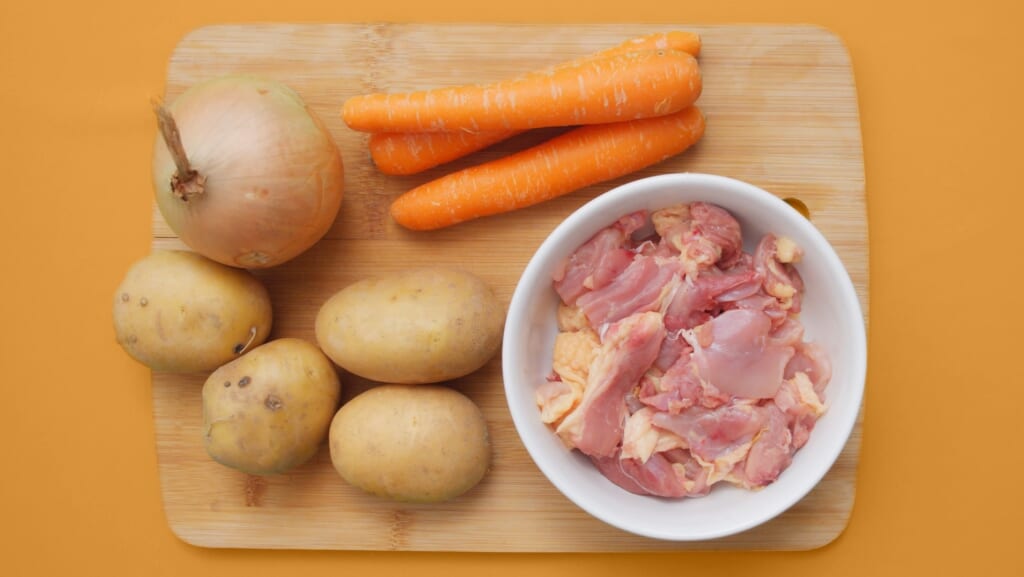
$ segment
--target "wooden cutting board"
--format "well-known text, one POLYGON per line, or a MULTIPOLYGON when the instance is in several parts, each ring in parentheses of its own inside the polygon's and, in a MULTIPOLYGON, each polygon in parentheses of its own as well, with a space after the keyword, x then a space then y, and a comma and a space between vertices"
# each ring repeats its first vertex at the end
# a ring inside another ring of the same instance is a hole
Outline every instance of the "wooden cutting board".
MULTIPOLYGON (((532 252, 563 217, 602 191, 633 178, 678 171, 710 172, 747 180, 786 198, 798 198, 809 207, 812 220, 833 243, 855 283, 868 319, 868 250, 863 165, 856 93, 848 54, 838 37, 814 26, 568 25, 443 25, 403 24, 283 25, 218 25, 200 29, 182 39, 170 61, 165 97, 170 101, 196 81, 226 73, 245 72, 273 77, 294 87, 326 123, 341 148, 346 168, 346 194, 340 216, 328 236, 305 255, 276 269, 260 272, 276 305, 274 337, 295 336, 313 340, 313 321, 320 304, 343 286, 367 276, 422 264, 464 266, 488 281, 506 304, 532 252), (633 175, 515 213, 484 219, 431 233, 413 233, 396 226, 387 215, 388 203, 404 190, 439 174, 524 147, 546 135, 526 135, 460 162, 413 177, 387 177, 376 172, 366 150, 366 135, 351 131, 339 120, 340 105, 351 95, 375 91, 393 91, 496 80, 592 52, 642 33, 685 28, 703 34, 704 91, 699 103, 706 112, 709 125, 703 142, 683 155, 633 175)), ((332 468, 326 446, 313 461, 285 475, 259 479, 221 467, 206 456, 200 440, 200 390, 206 375, 152 375, 157 448, 164 504, 171 529, 185 541, 201 546, 373 550, 519 551, 633 551, 693 549, 810 549, 829 543, 844 530, 853 505, 861 424, 827 477, 803 501, 766 525, 724 539, 694 543, 666 543, 626 534, 588 516, 557 492, 536 468, 517 437, 502 394, 500 357, 478 372, 450 384, 472 397, 486 413, 493 440, 493 467, 486 479, 467 495, 441 505, 402 505, 366 496, 345 485, 332 468)), ((183 248, 154 209, 154 248, 183 248)), ((347 399, 371 384, 343 374, 347 399)))

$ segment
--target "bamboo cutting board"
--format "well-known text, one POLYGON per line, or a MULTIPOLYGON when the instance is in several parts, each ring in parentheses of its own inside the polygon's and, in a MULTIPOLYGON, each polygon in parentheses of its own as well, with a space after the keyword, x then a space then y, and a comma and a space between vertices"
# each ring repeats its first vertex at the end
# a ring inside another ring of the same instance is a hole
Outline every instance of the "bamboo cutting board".
MULTIPOLYGON (((199 29, 182 39, 170 61, 165 97, 170 101, 196 81, 227 73, 248 72, 278 79, 294 87, 326 123, 341 148, 346 168, 346 194, 341 213, 328 236, 301 258, 261 273, 275 304, 274 337, 294 336, 313 340, 313 321, 320 304, 341 287, 367 276, 422 264, 464 266, 489 282, 506 305, 532 252, 563 217, 606 189, 637 177, 684 171, 716 173, 749 181, 784 197, 798 198, 809 207, 812 220, 833 243, 855 283, 868 318, 868 252, 863 165, 856 93, 849 58, 841 42, 827 31, 811 26, 569 25, 438 25, 410 24, 278 25, 220 25, 199 29), (497 80, 592 52, 642 33, 685 28, 703 34, 704 92, 699 102, 708 117, 708 129, 702 142, 683 155, 633 175, 524 210, 431 233, 413 233, 396 226, 386 214, 390 201, 404 190, 449 170, 485 160, 535 142, 546 134, 525 135, 455 164, 412 177, 388 177, 375 172, 366 150, 365 135, 348 130, 338 117, 342 101, 355 94, 497 80)), ((206 456, 200 440, 200 390, 206 375, 152 375, 157 448, 165 510, 172 531, 186 541, 200 546, 376 550, 513 551, 631 551, 697 549, 810 549, 829 543, 844 530, 853 505, 861 424, 827 477, 805 499, 772 522, 738 535, 709 542, 671 543, 631 536, 589 517, 557 492, 536 468, 517 437, 502 394, 500 357, 478 372, 450 384, 474 398, 488 418, 494 449, 492 471, 478 487, 452 502, 438 505, 402 505, 366 496, 345 485, 332 468, 326 446, 313 461, 285 475, 259 479, 221 467, 206 456)), ((153 247, 183 248, 155 210, 153 247)), ((343 374, 346 400, 372 384, 343 374)))

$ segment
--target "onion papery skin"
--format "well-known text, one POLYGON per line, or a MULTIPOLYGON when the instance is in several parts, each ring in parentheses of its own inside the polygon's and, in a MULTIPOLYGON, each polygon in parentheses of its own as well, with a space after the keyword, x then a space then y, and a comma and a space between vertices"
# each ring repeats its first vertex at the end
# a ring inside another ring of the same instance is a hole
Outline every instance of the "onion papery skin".
POLYGON ((228 76, 202 82, 187 89, 167 108, 179 130, 182 148, 192 169, 202 180, 202 193, 182 197, 173 184, 178 168, 163 136, 158 133, 154 149, 153 174, 157 205, 168 225, 188 247, 208 258, 230 266, 252 269, 273 267, 304 253, 329 231, 341 207, 344 185, 344 172, 341 154, 325 125, 290 87, 272 80, 240 76, 228 76))

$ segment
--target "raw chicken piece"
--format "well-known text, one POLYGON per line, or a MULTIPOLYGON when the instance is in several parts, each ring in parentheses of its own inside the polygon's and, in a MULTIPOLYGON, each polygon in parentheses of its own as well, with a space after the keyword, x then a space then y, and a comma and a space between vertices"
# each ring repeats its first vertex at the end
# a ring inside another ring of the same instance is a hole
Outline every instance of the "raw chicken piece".
POLYGON ((712 273, 720 270, 724 275, 743 276, 749 279, 745 282, 741 283, 717 295, 717 301, 724 304, 734 302, 756 294, 761 290, 762 280, 755 268, 752 255, 745 253, 740 253, 731 266, 723 269, 712 269, 712 273))
POLYGON ((625 396, 635 386, 657 357, 665 332, 660 313, 649 312, 633 315, 611 325, 605 334, 600 351, 590 368, 586 387, 581 401, 563 420, 555 430, 566 444, 592 456, 609 456, 615 453, 620 442, 627 414, 625 396))
MULTIPOLYGON (((769 343, 774 345, 800 348, 804 333, 804 326, 795 318, 788 317, 779 326, 774 328, 767 338, 769 343)), ((787 370, 796 358, 794 357, 787 366, 787 370)))
POLYGON ((793 358, 786 366, 784 377, 790 379, 796 374, 802 372, 809 378, 815 391, 819 396, 823 395, 824 388, 830 380, 832 372, 830 360, 827 353, 818 344, 811 342, 800 342, 796 348, 796 353, 793 358))
POLYGON ((781 263, 796 264, 803 258, 803 250, 793 240, 783 236, 784 237, 776 237, 776 258, 781 263))
POLYGON ((668 332, 665 339, 663 340, 659 354, 654 363, 654 367, 663 373, 671 367, 679 358, 684 352, 688 355, 692 350, 683 338, 679 336, 678 332, 668 332))
POLYGON ((706 322, 721 308, 720 302, 724 302, 723 295, 730 293, 733 300, 746 297, 758 291, 760 286, 760 279, 756 272, 751 268, 722 272, 714 267, 693 277, 688 276, 674 293, 665 313, 665 322, 667 330, 674 331, 681 329, 689 329, 706 322))
POLYGON ((786 418, 776 405, 768 404, 760 409, 766 414, 763 427, 750 447, 743 467, 736 467, 727 480, 748 488, 762 487, 772 483, 791 462, 794 449, 792 442, 792 435, 788 427, 786 418))
POLYGON ((565 304, 573 305, 579 296, 590 290, 602 287, 628 266, 634 256, 632 252, 625 247, 632 234, 646 223, 646 213, 641 211, 625 216, 612 225, 602 230, 576 250, 564 265, 554 276, 554 288, 565 304))
POLYGON ((693 349, 687 346, 668 370, 655 376, 649 373, 641 379, 637 395, 641 402, 660 411, 679 413, 691 407, 699 406, 711 409, 727 404, 730 398, 713 384, 700 378, 692 358, 693 349))
POLYGON ((773 322, 764 312, 736 309, 725 312, 691 331, 684 331, 683 335, 694 349, 693 354, 699 377, 728 395, 753 399, 761 399, 774 397, 783 379, 784 369, 794 354, 793 347, 774 344, 768 337, 773 322))
POLYGON ((627 458, 638 459, 642 462, 646 462, 654 453, 658 453, 677 448, 685 448, 685 444, 682 438, 668 431, 654 427, 652 419, 656 411, 650 407, 643 407, 630 415, 626 422, 623 434, 621 458, 627 458))
MULTIPOLYGON (((635 393, 635 387, 634 390, 626 393, 624 400, 627 410, 627 415, 631 415, 643 408, 645 406, 637 397, 635 393)), ((651 373, 650 369, 645 375, 651 373)))
POLYGON ((609 457, 597 458, 592 457, 592 461, 609 480, 626 490, 636 494, 675 498, 684 497, 695 497, 705 495, 710 490, 706 470, 685 449, 677 449, 661 453, 656 453, 644 463, 637 459, 621 458, 617 455, 609 457))
POLYGON ((763 287, 765 292, 778 300, 783 310, 795 314, 800 312, 803 282, 797 270, 791 263, 799 260, 801 253, 790 240, 784 238, 780 239, 771 234, 766 234, 759 243, 754 254, 754 267, 763 279, 763 287))
POLYGON ((668 370, 657 378, 645 378, 641 383, 637 397, 645 404, 664 412, 678 413, 683 410, 698 404, 702 394, 702 390, 700 380, 696 373, 696 369, 691 361, 691 349, 687 347, 668 370))
POLYGON ((672 294, 680 281, 681 266, 677 259, 665 260, 642 256, 637 256, 630 265, 608 285, 581 295, 576 302, 593 327, 620 320, 636 313, 660 310, 668 295, 672 294))
POLYGON ((694 202, 684 211, 677 207, 671 212, 660 215, 660 222, 655 220, 655 226, 663 240, 680 255, 687 273, 692 275, 717 264, 722 268, 728 268, 742 253, 742 239, 740 225, 731 214, 718 206, 701 202, 694 202))
POLYGON ((556 335, 553 354, 553 369, 559 376, 563 380, 578 384, 581 389, 585 387, 588 378, 590 367, 601 348, 601 343, 596 333, 591 328, 578 331, 563 332, 556 335))
POLYGON ((601 346, 597 335, 590 328, 581 331, 565 332, 559 333, 556 337, 553 355, 553 370, 558 378, 547 382, 540 386, 535 394, 536 401, 541 410, 542 420, 546 423, 556 423, 577 405, 582 397, 585 388, 590 366, 601 346))
MULTIPOLYGON (((590 457, 591 460, 603 476, 618 486, 629 492, 640 495, 646 495, 650 494, 641 484, 630 475, 623 470, 622 463, 618 455, 614 455, 606 457, 590 457)), ((671 475, 665 475, 669 481, 676 479, 673 471, 671 475)), ((680 491, 678 496, 685 496, 680 491)), ((668 473, 667 469, 662 472, 668 473)))
POLYGON ((535 392, 535 400, 541 411, 541 421, 547 424, 555 424, 576 405, 582 396, 582 388, 576 384, 556 378, 552 378, 540 385, 535 392))
POLYGON ((557 317, 559 330, 565 332, 581 330, 591 328, 585 316, 578 307, 565 305, 564 303, 560 303, 558 308, 557 317))
POLYGON ((745 458, 756 435, 762 430, 768 417, 765 411, 757 405, 745 401, 731 403, 712 410, 696 407, 675 415, 658 411, 652 418, 653 425, 671 432, 682 438, 692 455, 708 467, 708 478, 712 484, 725 478, 737 464, 745 458))
POLYGON ((637 396, 644 404, 669 413, 678 413, 692 406, 701 406, 707 408, 716 408, 730 401, 730 397, 706 380, 700 378, 697 367, 692 358, 692 350, 688 346, 669 370, 655 378, 644 378, 641 382, 637 396))
POLYGON ((668 235, 670 231, 679 227, 688 228, 691 220, 689 204, 681 203, 651 212, 650 218, 656 233, 659 237, 664 238, 668 235))
POLYGON ((794 450, 804 446, 817 420, 826 410, 823 400, 815 390, 814 386, 806 374, 798 371, 792 378, 785 380, 774 400, 774 404, 785 414, 792 434, 792 442, 794 450))
POLYGON ((718 247, 717 251, 720 257, 714 260, 721 268, 728 268, 742 253, 742 239, 741 228, 737 220, 727 211, 715 205, 701 202, 696 202, 690 204, 690 211, 693 222, 692 230, 695 238, 705 240, 709 245, 718 247))
POLYGON ((763 286, 753 295, 731 303, 723 303, 723 311, 739 309, 760 312, 765 314, 770 319, 773 330, 779 328, 789 317, 789 311, 783 309, 780 301, 775 297, 768 295, 763 292, 763 286))
POLYGON ((689 497, 697 497, 706 495, 710 492, 713 482, 709 477, 709 468, 703 464, 688 449, 673 449, 660 454, 673 463, 673 468, 686 490, 689 497))
POLYGON ((688 495, 686 488, 679 478, 671 462, 659 453, 645 463, 641 463, 635 459, 621 459, 616 455, 605 457, 592 457, 592 460, 600 471, 612 482, 632 493, 643 495, 654 495, 668 497, 683 497, 688 495))

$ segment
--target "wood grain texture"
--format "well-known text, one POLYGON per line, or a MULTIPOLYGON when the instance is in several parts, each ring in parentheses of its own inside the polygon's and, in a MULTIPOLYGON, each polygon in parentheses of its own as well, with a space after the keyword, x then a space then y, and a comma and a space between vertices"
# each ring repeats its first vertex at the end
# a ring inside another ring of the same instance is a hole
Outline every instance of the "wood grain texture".
MULTIPOLYGON (((313 321, 319 305, 341 287, 367 276, 423 264, 463 266, 489 282, 506 304, 533 250, 566 215, 606 189, 635 178, 667 172, 711 172, 750 181, 782 197, 797 197, 809 207, 812 220, 833 244, 855 283, 868 322, 868 253, 864 177, 857 100, 849 58, 840 40, 823 29, 808 26, 490 25, 353 24, 331 25, 217 25, 197 30, 181 40, 170 61, 165 97, 170 101, 196 81, 226 73, 255 73, 280 80, 294 87, 326 123, 342 150, 346 171, 346 191, 341 214, 327 237, 307 253, 277 268, 257 273, 267 284, 276 307, 273 337, 294 336, 313 340, 313 321), (694 30, 703 35, 704 92, 699 102, 709 118, 704 141, 681 156, 622 179, 595 186, 531 208, 430 233, 413 233, 396 226, 386 214, 390 201, 406 189, 445 172, 521 148, 544 137, 544 132, 525 135, 450 165, 411 177, 389 177, 376 172, 366 150, 366 135, 351 131, 340 121, 340 103, 356 94, 495 80, 586 54, 639 34, 673 28, 694 30)), ((401 505, 365 496, 345 485, 331 467, 326 448, 311 462, 286 475, 258 479, 222 467, 208 459, 200 442, 200 390, 206 375, 153 375, 156 440, 165 510, 172 530, 187 542, 202 546, 374 550, 516 551, 638 551, 700 549, 793 550, 815 548, 831 542, 844 530, 853 506, 861 422, 829 475, 802 501, 766 525, 727 538, 695 543, 670 543, 628 535, 591 518, 558 493, 535 467, 516 435, 502 392, 500 357, 478 372, 450 384, 476 400, 487 416, 494 444, 493 468, 481 485, 462 497, 441 505, 401 505)), ((153 208, 153 247, 184 247, 153 208)), ((346 400, 372 384, 343 373, 346 400)))

